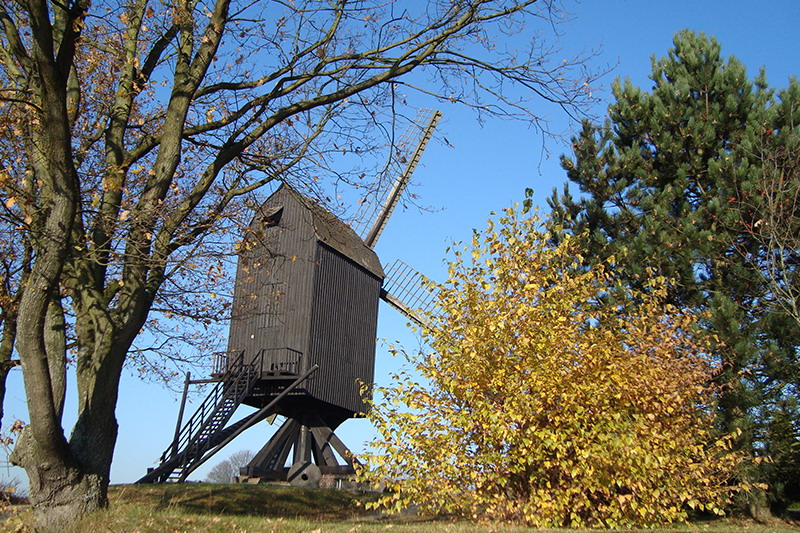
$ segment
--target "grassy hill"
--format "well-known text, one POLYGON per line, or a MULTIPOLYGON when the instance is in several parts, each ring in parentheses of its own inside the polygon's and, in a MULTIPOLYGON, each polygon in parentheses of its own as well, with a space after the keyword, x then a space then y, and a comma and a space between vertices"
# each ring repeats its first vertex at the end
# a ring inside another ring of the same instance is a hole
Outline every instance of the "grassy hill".
MULTIPOLYGON (((233 533, 317 533, 374 532, 409 533, 413 532, 434 533, 515 533, 537 531, 522 527, 491 524, 471 524, 457 521, 424 519, 410 514, 398 517, 384 517, 364 510, 358 503, 372 500, 376 495, 317 489, 303 489, 286 486, 264 485, 226 485, 190 483, 179 485, 124 485, 110 487, 110 509, 85 519, 64 533, 135 532, 139 533, 188 532, 233 533)), ((800 527, 782 523, 767 526, 729 519, 688 525, 679 525, 662 531, 693 531, 753 533, 798 533, 800 527)), ((2 531, 26 532, 30 518, 28 511, 17 509, 0 527, 2 531)))

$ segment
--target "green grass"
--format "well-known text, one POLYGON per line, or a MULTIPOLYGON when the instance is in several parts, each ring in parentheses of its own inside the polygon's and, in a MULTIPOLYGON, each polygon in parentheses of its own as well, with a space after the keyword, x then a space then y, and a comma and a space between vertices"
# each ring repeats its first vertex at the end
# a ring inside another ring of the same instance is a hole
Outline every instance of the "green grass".
MULTIPOLYGON (((110 509, 86 518, 63 533, 138 532, 144 533, 187 532, 234 533, 328 533, 360 532, 409 533, 413 532, 434 533, 514 533, 541 531, 512 525, 478 524, 445 520, 432 520, 414 516, 386 517, 367 511, 357 504, 375 499, 376 495, 317 489, 301 489, 287 486, 249 485, 183 484, 179 485, 126 485, 110 487, 110 509)), ((740 520, 724 519, 658 530, 676 533, 695 532, 779 533, 799 532, 800 528, 784 523, 766 526, 740 520)), ((27 512, 20 512, 0 526, 0 531, 26 531, 31 518, 27 512)))
POLYGON ((317 489, 301 489, 289 486, 265 485, 189 483, 185 484, 151 485, 133 485, 111 486, 109 496, 113 503, 122 506, 139 506, 164 510, 174 510, 189 514, 278 518, 292 518, 301 517, 311 520, 344 520, 356 518, 365 511, 356 504, 359 500, 365 502, 377 497, 373 495, 356 494, 344 491, 317 489))

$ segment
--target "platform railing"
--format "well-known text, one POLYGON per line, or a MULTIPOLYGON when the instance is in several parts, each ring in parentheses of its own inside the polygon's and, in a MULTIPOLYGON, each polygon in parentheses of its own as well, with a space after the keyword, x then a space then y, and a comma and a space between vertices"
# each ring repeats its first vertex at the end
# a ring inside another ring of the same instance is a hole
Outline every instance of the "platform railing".
POLYGON ((185 423, 171 445, 162 455, 161 463, 173 457, 185 449, 202 433, 203 429, 211 423, 215 414, 222 406, 226 396, 236 396, 236 398, 230 398, 232 404, 238 404, 242 399, 237 397, 245 394, 257 377, 261 367, 262 353, 248 363, 244 363, 244 352, 240 352, 231 362, 230 358, 226 359, 226 366, 220 373, 221 380, 216 384, 194 413, 185 423))

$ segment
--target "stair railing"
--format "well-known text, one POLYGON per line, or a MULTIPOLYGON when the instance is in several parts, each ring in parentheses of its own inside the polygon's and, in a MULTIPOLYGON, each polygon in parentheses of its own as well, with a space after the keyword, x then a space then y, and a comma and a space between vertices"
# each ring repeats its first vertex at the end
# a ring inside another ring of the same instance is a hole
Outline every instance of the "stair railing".
POLYGON ((233 401, 238 406, 243 398, 250 390, 254 382, 259 376, 263 353, 260 351, 250 363, 244 363, 244 352, 240 352, 233 361, 229 359, 220 381, 216 383, 210 393, 184 425, 179 434, 170 447, 162 454, 160 462, 164 463, 177 455, 191 444, 211 422, 215 413, 219 410, 225 400, 233 401))

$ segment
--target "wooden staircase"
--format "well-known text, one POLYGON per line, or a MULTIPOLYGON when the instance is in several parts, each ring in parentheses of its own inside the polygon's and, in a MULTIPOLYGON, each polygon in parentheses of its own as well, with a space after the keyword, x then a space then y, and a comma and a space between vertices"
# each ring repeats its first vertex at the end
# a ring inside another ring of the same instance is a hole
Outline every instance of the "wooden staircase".
POLYGON ((162 455, 158 466, 150 470, 136 483, 184 482, 189 474, 214 454, 218 445, 245 425, 257 414, 263 417, 263 413, 255 413, 230 426, 226 425, 236 410, 251 393, 260 376, 261 366, 261 353, 249 363, 244 363, 244 351, 231 362, 229 361, 224 373, 206 398, 178 433, 172 443, 162 455))

